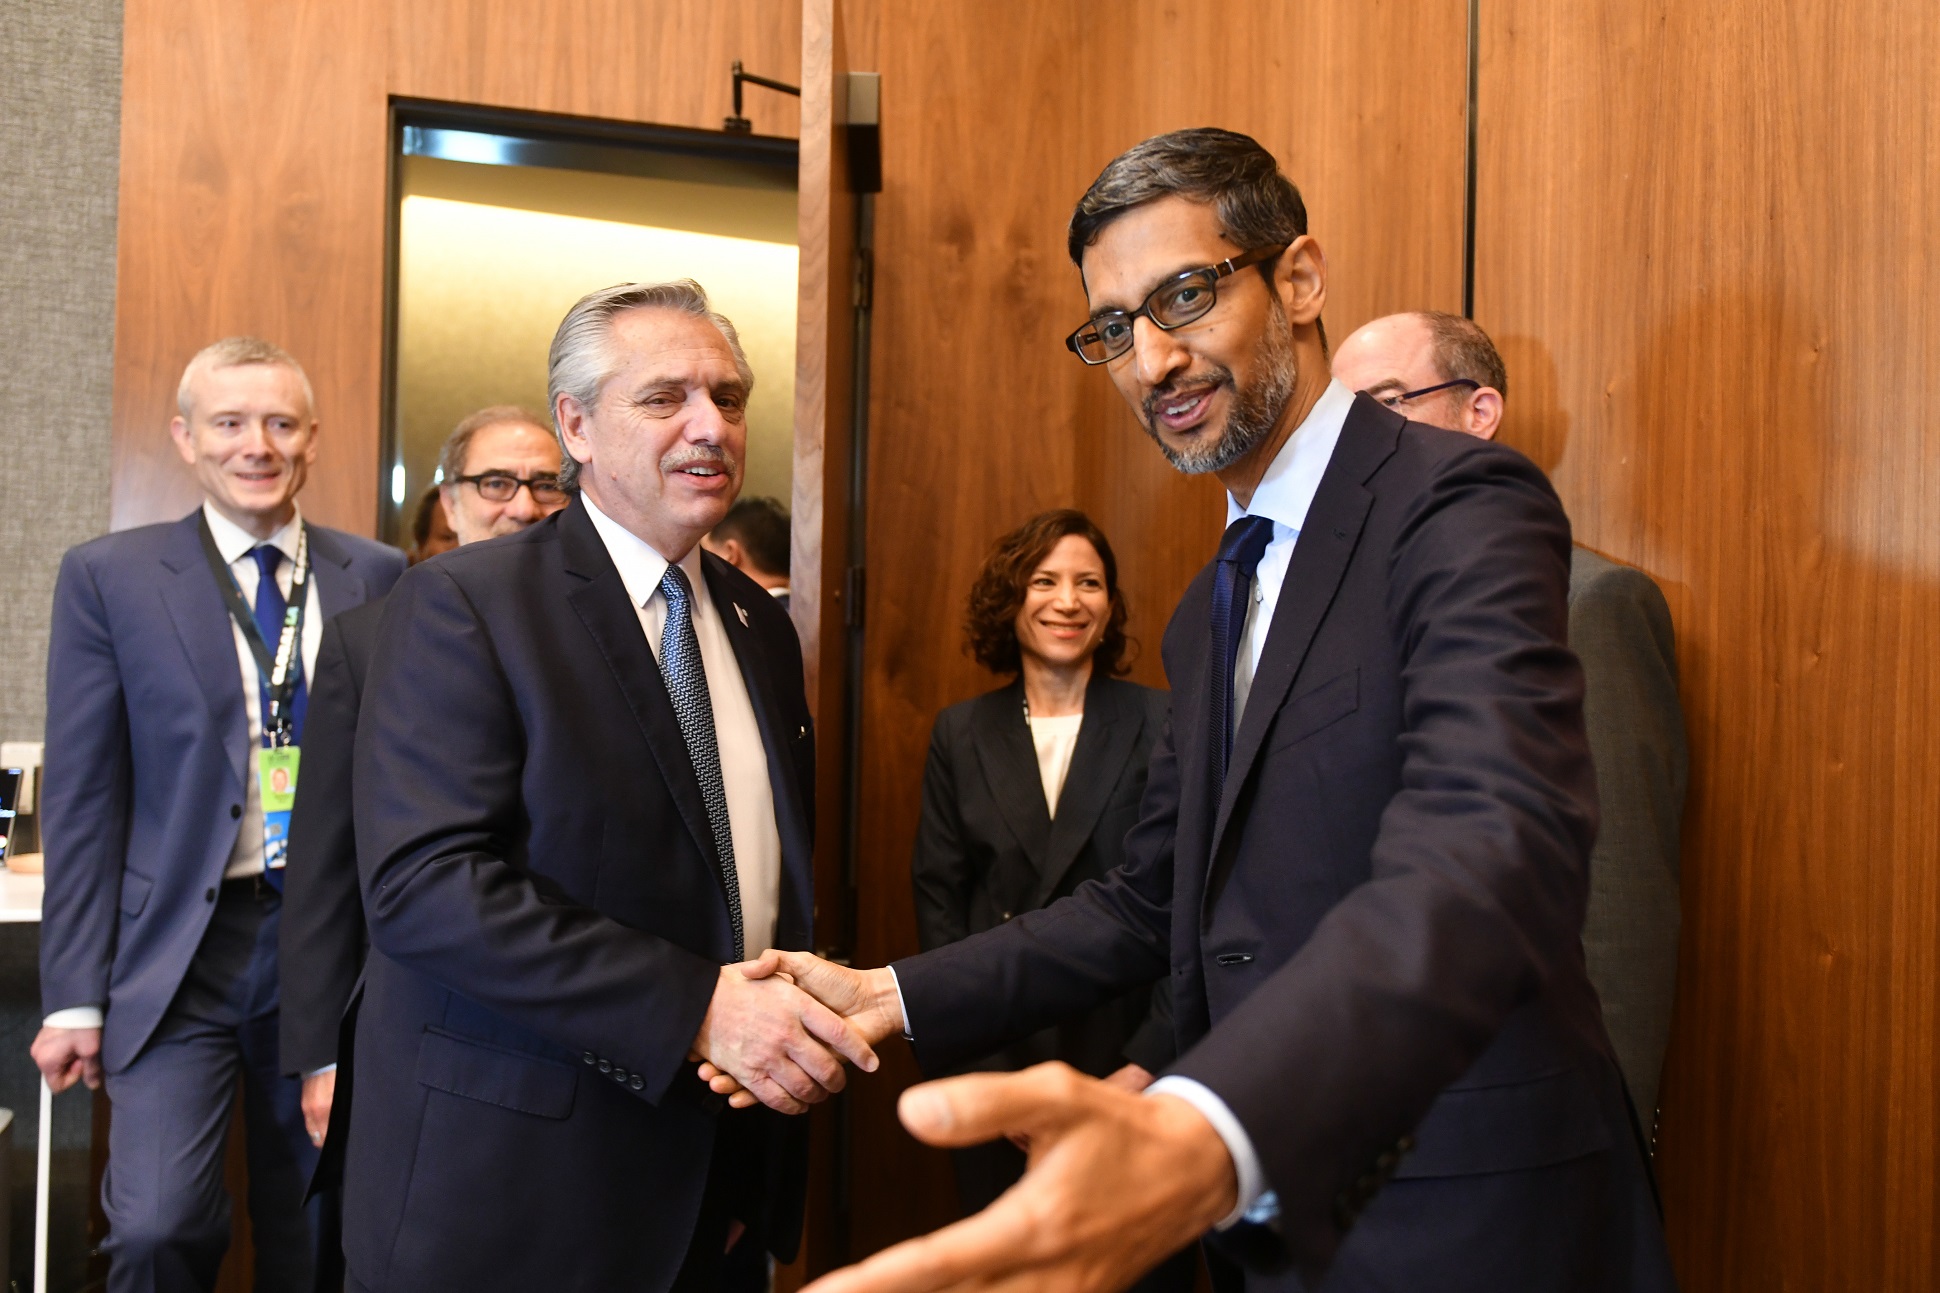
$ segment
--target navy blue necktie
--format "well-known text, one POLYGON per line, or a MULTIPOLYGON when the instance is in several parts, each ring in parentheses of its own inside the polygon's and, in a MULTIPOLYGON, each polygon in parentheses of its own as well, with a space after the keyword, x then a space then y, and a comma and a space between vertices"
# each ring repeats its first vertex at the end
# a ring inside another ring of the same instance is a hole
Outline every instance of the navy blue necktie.
MULTIPOLYGON (((254 618, 263 641, 274 658, 281 639, 288 604, 276 577, 285 555, 272 545, 264 544, 250 550, 260 570, 254 607, 254 618)), ((290 703, 292 742, 300 745, 307 704, 307 692, 302 666, 301 641, 294 643, 289 667, 296 680, 290 703)), ((266 746, 270 744, 269 676, 259 676, 260 719, 266 746)))
POLYGON ((729 910, 734 962, 745 959, 743 917, 733 843, 709 688, 692 619, 692 592, 685 573, 678 565, 669 565, 659 587, 667 603, 667 617, 662 631, 660 665, 700 789, 715 842, 729 910))
POLYGON ((1221 797, 1232 746, 1234 723, 1234 678, 1237 654, 1245 623, 1250 585, 1260 560, 1272 536, 1273 522, 1264 516, 1243 516, 1227 527, 1219 546, 1212 596, 1211 624, 1213 653, 1211 712, 1211 763, 1213 799, 1215 807, 1221 797))

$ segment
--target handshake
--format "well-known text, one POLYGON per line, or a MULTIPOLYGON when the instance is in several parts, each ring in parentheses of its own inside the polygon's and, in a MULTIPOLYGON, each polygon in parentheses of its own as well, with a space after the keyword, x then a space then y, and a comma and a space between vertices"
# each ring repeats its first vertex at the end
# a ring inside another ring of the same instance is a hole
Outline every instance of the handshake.
POLYGON ((855 971, 808 953, 770 950, 753 961, 722 967, 710 1005, 691 1048, 691 1057, 701 1061, 700 1078, 737 1109, 760 1103, 784 1113, 799 1113, 845 1087, 844 1059, 868 1073, 879 1067, 873 1046, 904 1028, 905 1023, 891 970, 855 971))

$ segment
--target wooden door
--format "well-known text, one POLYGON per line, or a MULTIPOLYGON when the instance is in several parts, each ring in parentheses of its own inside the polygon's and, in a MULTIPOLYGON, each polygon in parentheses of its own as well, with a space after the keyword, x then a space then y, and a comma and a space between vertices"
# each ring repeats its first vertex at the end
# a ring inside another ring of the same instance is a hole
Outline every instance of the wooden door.
MULTIPOLYGON (((799 293, 791 553, 791 610, 802 641, 807 691, 817 727, 815 934, 818 952, 844 958, 852 946, 852 902, 845 864, 848 821, 848 673, 851 469, 855 410, 857 202, 851 190, 846 128, 849 82, 838 0, 804 0, 799 206, 799 293)), ((787 1289, 846 1261, 845 1109, 834 1103, 812 1113, 810 1196, 802 1255, 779 1275, 778 1287, 787 1289)))

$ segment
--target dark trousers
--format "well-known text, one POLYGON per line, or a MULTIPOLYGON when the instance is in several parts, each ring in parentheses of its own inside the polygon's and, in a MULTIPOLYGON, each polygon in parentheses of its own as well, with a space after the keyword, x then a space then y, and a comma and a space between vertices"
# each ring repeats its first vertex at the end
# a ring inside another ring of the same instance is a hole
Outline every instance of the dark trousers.
POLYGON ((302 1125, 299 1081, 282 1075, 278 1061, 277 933, 281 898, 258 880, 225 882, 206 933, 176 998, 150 1042, 130 1066, 105 1078, 113 1113, 102 1199, 110 1230, 103 1247, 110 1258, 109 1293, 205 1293, 213 1288, 230 1239, 230 1202, 223 1182, 226 1148, 238 1083, 242 1089, 249 1177, 249 1211, 255 1255, 254 1288, 260 1293, 310 1293, 323 1208, 304 1209, 303 1194, 317 1155, 302 1125))

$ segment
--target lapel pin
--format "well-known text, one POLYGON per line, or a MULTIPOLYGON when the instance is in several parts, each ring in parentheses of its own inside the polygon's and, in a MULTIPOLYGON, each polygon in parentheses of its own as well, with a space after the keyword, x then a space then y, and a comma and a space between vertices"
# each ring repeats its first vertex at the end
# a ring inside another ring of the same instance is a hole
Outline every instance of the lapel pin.
POLYGON ((734 608, 744 628, 749 627, 749 620, 747 612, 739 603, 735 603, 734 608))

